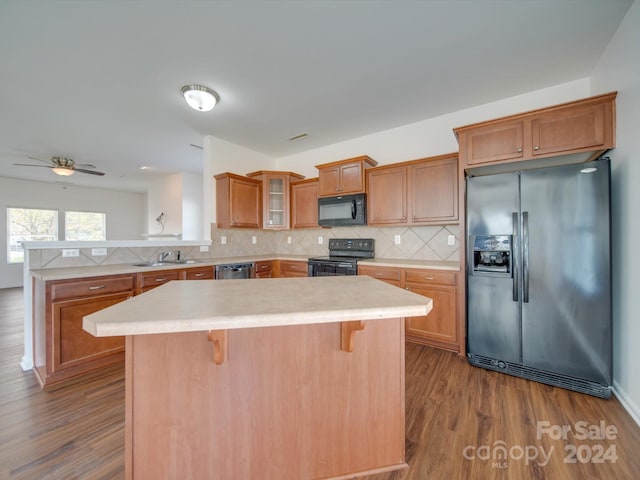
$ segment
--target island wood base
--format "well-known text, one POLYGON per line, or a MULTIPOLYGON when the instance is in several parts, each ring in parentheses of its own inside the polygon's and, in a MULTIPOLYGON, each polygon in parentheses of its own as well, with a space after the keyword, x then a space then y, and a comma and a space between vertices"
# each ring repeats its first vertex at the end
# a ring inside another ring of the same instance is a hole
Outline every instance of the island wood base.
POLYGON ((342 323, 331 323, 228 330, 224 362, 214 364, 212 343, 207 332, 197 332, 128 336, 126 342, 126 467, 128 479, 273 480, 349 479, 405 468, 404 390, 404 318, 364 321, 364 329, 352 332, 352 353, 342 350, 342 323))

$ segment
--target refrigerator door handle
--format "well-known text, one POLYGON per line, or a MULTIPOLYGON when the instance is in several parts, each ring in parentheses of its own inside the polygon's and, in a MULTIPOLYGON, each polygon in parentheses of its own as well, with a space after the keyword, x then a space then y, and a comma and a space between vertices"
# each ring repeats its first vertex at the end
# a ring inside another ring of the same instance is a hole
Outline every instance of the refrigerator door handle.
POLYGON ((518 212, 512 212, 512 218, 513 232, 511 248, 511 261, 513 262, 512 267, 512 298, 514 302, 518 302, 518 295, 519 281, 518 266, 517 255, 513 255, 518 249, 518 245, 513 242, 517 242, 518 234, 518 212))
POLYGON ((523 230, 522 238, 523 244, 522 248, 523 256, 523 302, 528 304, 529 300, 529 223, 528 212, 523 212, 523 230))

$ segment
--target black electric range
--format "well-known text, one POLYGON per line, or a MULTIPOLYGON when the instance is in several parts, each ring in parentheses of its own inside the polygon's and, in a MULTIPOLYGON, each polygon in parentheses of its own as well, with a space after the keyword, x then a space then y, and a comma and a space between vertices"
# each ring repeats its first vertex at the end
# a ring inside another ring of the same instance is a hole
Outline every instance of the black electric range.
POLYGON ((329 240, 329 256, 308 258, 308 276, 332 276, 357 275, 357 260, 374 258, 375 254, 374 239, 341 239, 333 238, 329 240))

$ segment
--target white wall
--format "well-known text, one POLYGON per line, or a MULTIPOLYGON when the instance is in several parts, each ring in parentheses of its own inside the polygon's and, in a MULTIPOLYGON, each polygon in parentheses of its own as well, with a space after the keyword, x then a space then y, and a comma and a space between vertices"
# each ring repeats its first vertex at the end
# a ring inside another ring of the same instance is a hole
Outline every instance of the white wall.
POLYGON ((147 233, 152 234, 165 234, 182 233, 182 173, 173 174, 161 177, 152 181, 148 189, 147 233), (163 219, 164 228, 154 220, 162 214, 164 212, 163 219))
POLYGON ((636 289, 640 282, 640 256, 638 252, 638 240, 640 236, 640 216, 637 209, 640 204, 640 138, 640 59, 638 52, 640 44, 640 3, 636 0, 630 9, 600 60, 592 76, 593 95, 614 90, 619 91, 616 103, 617 115, 617 147, 610 154, 612 161, 613 293, 614 349, 614 385, 617 396, 634 416, 640 425, 640 376, 637 369, 640 364, 640 349, 637 344, 640 337, 640 297, 636 289))
POLYGON ((213 175, 224 172, 243 174, 262 169, 270 169, 296 172, 310 178, 318 175, 315 165, 366 154, 378 161, 380 165, 453 152, 459 150, 452 128, 481 121, 587 97, 590 93, 590 82, 588 78, 578 80, 437 117, 300 153, 275 159, 211 136, 206 136, 203 143, 204 153, 204 240, 211 240, 209 223, 215 223, 215 182, 213 175))
POLYGON ((253 171, 275 169, 275 161, 270 157, 238 145, 220 139, 212 136, 206 136, 203 143, 204 157, 204 190, 203 194, 204 204, 204 218, 210 220, 205 222, 205 232, 206 240, 210 240, 210 223, 216 223, 215 198, 215 180, 213 176, 220 173, 229 172, 244 175, 253 171))
POLYGON ((357 138, 324 147, 277 159, 276 164, 278 170, 293 171, 309 177, 317 176, 315 165, 367 154, 381 165, 459 151, 453 128, 477 122, 587 97, 590 95, 590 80, 586 78, 571 82, 459 111, 396 128, 357 138))
POLYGON ((22 264, 7 264, 7 207, 57 209, 60 217, 67 211, 88 211, 106 213, 107 221, 107 240, 121 240, 139 238, 144 229, 145 194, 73 186, 0 177, 0 288, 21 286, 23 282, 22 264))
POLYGON ((203 239, 203 179, 202 175, 184 173, 182 176, 182 239, 187 240, 199 240, 203 239))
POLYGON ((203 236, 203 183, 201 175, 186 173, 177 173, 158 178, 151 183, 148 190, 147 225, 147 234, 181 234, 183 240, 201 240, 203 236), (164 212, 163 220, 164 229, 154 220, 164 212))

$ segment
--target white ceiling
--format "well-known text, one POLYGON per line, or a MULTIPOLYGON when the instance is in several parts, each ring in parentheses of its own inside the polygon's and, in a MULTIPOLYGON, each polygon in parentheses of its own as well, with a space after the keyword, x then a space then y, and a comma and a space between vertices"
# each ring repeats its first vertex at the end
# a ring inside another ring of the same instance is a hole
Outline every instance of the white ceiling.
POLYGON ((275 158, 588 76, 633 0, 480 0, 208 1, 150 0, 130 1, 0 0, 0 176, 143 191, 148 180, 161 173, 202 171, 202 151, 189 145, 201 145, 204 135, 216 136, 275 158), (108 174, 102 178, 78 173, 64 179, 43 168, 16 167, 11 163, 29 163, 28 155, 45 159, 53 155, 71 156, 79 163, 92 163, 108 174), (179 93, 182 84, 200 83, 216 90, 222 99, 214 110, 205 114, 189 109, 179 93), (310 136, 292 143, 287 139, 304 131, 310 136), (141 172, 142 165, 153 167, 141 172))

